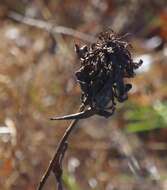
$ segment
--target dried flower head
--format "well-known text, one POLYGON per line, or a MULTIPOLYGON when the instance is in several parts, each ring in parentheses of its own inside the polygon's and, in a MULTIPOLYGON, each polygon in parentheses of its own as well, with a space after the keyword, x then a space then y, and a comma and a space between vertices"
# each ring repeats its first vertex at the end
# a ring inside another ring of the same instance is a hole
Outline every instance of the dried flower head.
POLYGON ((124 102, 128 97, 128 92, 132 86, 130 83, 126 84, 124 81, 125 78, 131 78, 135 76, 134 70, 138 68, 142 63, 142 59, 137 63, 132 60, 131 54, 128 48, 130 47, 129 43, 122 40, 122 38, 117 36, 113 31, 109 30, 100 34, 96 43, 91 44, 89 47, 85 45, 81 47, 75 44, 76 52, 80 60, 81 66, 79 70, 75 72, 78 81, 80 85, 81 89, 82 97, 81 95, 82 106, 87 107, 86 111, 72 115, 61 117, 53 118, 56 119, 73 119, 77 117, 80 118, 85 118, 97 114, 106 117, 108 117, 114 113, 116 102, 124 102))

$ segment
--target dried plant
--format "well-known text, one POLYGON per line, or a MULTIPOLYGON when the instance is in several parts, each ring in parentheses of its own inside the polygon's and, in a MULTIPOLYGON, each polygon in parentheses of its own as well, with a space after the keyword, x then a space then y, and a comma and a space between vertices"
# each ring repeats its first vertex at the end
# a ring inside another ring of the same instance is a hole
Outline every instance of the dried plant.
POLYGON ((38 189, 41 190, 49 176, 51 171, 55 174, 56 179, 58 183, 58 190, 63 190, 62 179, 62 163, 65 152, 67 148, 67 140, 76 123, 79 119, 83 119, 87 118, 96 114, 107 118, 114 113, 117 102, 124 102, 128 97, 128 91, 131 89, 132 85, 124 81, 125 78, 131 78, 135 76, 134 70, 138 68, 142 63, 142 59, 137 63, 133 62, 130 51, 129 50, 130 44, 124 41, 122 37, 117 36, 111 29, 107 31, 102 33, 98 36, 97 42, 93 43, 88 47, 87 45, 80 47, 77 45, 75 45, 76 52, 79 58, 81 63, 81 67, 75 74, 81 88, 81 101, 80 112, 70 115, 59 117, 55 117, 50 119, 54 120, 75 119, 67 129, 58 146, 58 148, 48 168, 41 181, 38 189))
POLYGON ((134 77, 134 70, 138 68, 142 63, 141 59, 138 64, 132 61, 131 55, 128 49, 129 44, 116 35, 113 31, 106 31, 99 35, 97 43, 93 43, 90 47, 86 46, 86 45, 80 48, 78 45, 75 45, 77 54, 81 62, 81 66, 79 70, 75 73, 81 88, 82 94, 81 98, 82 106, 87 107, 86 111, 79 113, 62 117, 58 117, 52 118, 52 120, 73 119, 81 119, 89 117, 95 114, 106 117, 106 118, 112 115, 114 112, 116 104, 116 100, 120 102, 124 102, 128 97, 128 92, 132 86, 131 84, 125 84, 124 78, 129 78, 134 77))

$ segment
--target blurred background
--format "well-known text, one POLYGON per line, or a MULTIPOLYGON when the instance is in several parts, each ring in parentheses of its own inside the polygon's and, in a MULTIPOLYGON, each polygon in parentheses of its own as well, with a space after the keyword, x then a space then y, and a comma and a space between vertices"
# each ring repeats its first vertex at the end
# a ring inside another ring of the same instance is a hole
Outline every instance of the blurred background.
MULTIPOLYGON (((65 156, 63 180, 66 190, 146 190, 150 189, 161 190, 167 190, 167 57, 167 5, 166 0, 88 0, 80 1, 72 0, 0 0, 0 7, 0 190, 35 190, 40 179, 47 167, 61 137, 69 124, 67 121, 49 121, 49 117, 56 115, 62 115, 76 112, 80 103, 80 90, 76 80, 74 72, 78 69, 80 64, 74 51, 74 44, 77 43, 81 45, 90 43, 93 36, 106 29, 111 28, 120 35, 129 34, 125 39, 131 43, 133 47, 131 51, 135 60, 143 59, 143 65, 137 72, 136 78, 132 80, 133 88, 126 103, 118 105, 115 115, 107 120, 97 116, 79 122, 78 126, 69 139, 69 147, 65 156)), ((54 177, 51 175, 44 189, 54 190, 56 186, 54 177)))

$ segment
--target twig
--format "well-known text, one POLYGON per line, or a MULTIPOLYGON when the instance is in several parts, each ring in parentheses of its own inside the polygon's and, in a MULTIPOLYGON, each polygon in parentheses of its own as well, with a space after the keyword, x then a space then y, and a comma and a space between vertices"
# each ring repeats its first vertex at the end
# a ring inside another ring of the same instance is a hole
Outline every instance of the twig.
POLYGON ((75 37, 79 39, 84 40, 84 41, 93 43, 96 40, 95 37, 92 36, 78 31, 74 29, 63 26, 59 26, 49 22, 43 20, 37 19, 32 18, 24 16, 15 12, 10 12, 8 16, 11 19, 24 24, 35 27, 45 30, 52 33, 53 34, 63 34, 75 37))
MULTIPOLYGON (((67 140, 69 136, 74 128, 76 124, 79 120, 80 119, 76 119, 72 121, 70 125, 65 132, 61 140, 55 153, 55 154, 50 162, 50 163, 45 173, 42 178, 38 187, 37 190, 42 190, 43 186, 45 185, 46 181, 48 178, 51 172, 52 170, 54 174, 58 183, 57 188, 59 190, 63 190, 62 181, 61 176, 62 178, 62 163, 64 156, 65 152, 67 149, 67 140)), ((84 109, 83 105, 82 107, 81 105, 80 111, 83 111, 84 109)))

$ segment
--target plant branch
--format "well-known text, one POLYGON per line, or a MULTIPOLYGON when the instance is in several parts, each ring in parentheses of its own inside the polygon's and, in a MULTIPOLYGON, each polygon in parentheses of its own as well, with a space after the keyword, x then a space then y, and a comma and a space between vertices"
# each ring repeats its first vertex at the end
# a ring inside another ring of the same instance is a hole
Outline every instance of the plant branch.
MULTIPOLYGON (((62 181, 62 162, 68 145, 67 140, 72 131, 75 127, 76 123, 80 120, 79 119, 74 119, 66 130, 63 136, 53 157, 51 160, 49 165, 41 180, 37 189, 38 190, 42 190, 42 189, 46 182, 51 172, 51 170, 54 174, 58 183, 57 188, 59 190, 63 190, 62 181)), ((84 106, 81 106, 80 109, 80 111, 82 111, 84 110, 84 106)))
POLYGON ((95 37, 92 36, 68 27, 56 25, 55 27, 55 24, 42 20, 38 19, 36 19, 24 16, 15 12, 10 12, 8 16, 11 19, 18 22, 31 26, 39 28, 47 31, 52 33, 53 34, 63 34, 75 37, 84 41, 91 42, 91 43, 95 42, 95 37))

